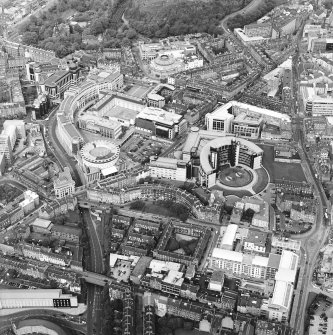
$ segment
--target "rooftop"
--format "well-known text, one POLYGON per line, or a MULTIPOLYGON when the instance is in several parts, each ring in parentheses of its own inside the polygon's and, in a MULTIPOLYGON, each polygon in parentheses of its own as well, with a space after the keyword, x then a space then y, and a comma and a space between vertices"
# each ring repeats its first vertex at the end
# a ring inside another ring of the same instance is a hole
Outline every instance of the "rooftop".
POLYGON ((219 248, 214 248, 212 254, 212 258, 216 258, 225 259, 241 263, 243 260, 243 254, 240 252, 232 251, 219 248))
POLYGON ((31 224, 31 225, 39 227, 45 229, 49 229, 52 224, 53 223, 49 220, 42 219, 40 218, 36 218, 31 224))
POLYGON ((259 230, 251 229, 249 229, 248 234, 245 240, 245 242, 253 243, 257 245, 265 246, 266 245, 267 237, 268 234, 259 230))
POLYGON ((271 300, 271 304, 279 306, 285 309, 288 309, 291 303, 293 291, 293 285, 287 282, 283 281, 277 281, 276 280, 274 289, 273 296, 271 300))
POLYGON ((163 124, 167 124, 171 126, 180 122, 180 121, 183 117, 180 115, 174 113, 166 112, 165 110, 158 108, 150 107, 146 107, 145 109, 140 112, 137 116, 137 118, 145 119, 148 120, 162 123, 163 124))

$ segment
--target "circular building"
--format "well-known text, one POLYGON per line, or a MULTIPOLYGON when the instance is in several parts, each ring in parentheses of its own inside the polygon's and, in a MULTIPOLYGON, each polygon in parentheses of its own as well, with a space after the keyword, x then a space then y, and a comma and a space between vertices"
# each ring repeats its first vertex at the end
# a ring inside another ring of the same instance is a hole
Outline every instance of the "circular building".
POLYGON ((84 145, 80 152, 80 166, 85 176, 88 183, 92 182, 96 180, 100 180, 101 178, 109 176, 117 172, 116 164, 119 158, 120 150, 119 146, 112 142, 107 140, 98 140, 96 141, 90 142, 84 145))
POLYGON ((99 140, 97 141, 90 142, 84 145, 81 151, 82 162, 87 166, 91 168, 104 169, 109 168, 115 165, 118 160, 120 151, 119 146, 110 141, 104 140, 99 140))
POLYGON ((155 77, 160 78, 168 77, 170 75, 178 72, 182 70, 183 65, 181 61, 177 59, 171 54, 161 54, 163 55, 159 55, 156 59, 152 60, 149 67, 151 72, 155 77))
POLYGON ((215 185, 219 177, 221 183, 229 187, 242 187, 248 184, 253 180, 254 170, 261 168, 262 162, 263 150, 255 144, 244 139, 229 136, 231 137, 219 137, 207 143, 202 149, 200 155, 200 166, 199 179, 201 184, 209 188, 215 185))

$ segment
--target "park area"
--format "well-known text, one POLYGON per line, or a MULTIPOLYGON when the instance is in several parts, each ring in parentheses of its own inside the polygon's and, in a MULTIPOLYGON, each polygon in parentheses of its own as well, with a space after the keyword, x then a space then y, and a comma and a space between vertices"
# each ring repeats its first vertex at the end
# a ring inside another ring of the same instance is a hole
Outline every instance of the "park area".
POLYGON ((5 206, 8 202, 9 203, 18 198, 23 192, 17 188, 8 184, 0 184, 0 203, 4 204, 5 206))
POLYGON ((287 180, 297 182, 302 182, 306 180, 301 164, 297 163, 290 163, 274 162, 274 147, 267 145, 257 145, 264 150, 263 160, 263 164, 262 164, 269 174, 271 182, 274 182, 278 180, 287 180))

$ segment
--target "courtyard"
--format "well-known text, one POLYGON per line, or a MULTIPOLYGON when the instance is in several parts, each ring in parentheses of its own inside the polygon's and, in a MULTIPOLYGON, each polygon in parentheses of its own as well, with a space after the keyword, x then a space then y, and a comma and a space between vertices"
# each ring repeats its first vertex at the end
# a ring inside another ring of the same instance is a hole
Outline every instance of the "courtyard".
POLYGON ((228 165, 222 167, 220 172, 219 175, 219 179, 222 184, 231 187, 242 187, 247 185, 253 180, 253 176, 251 172, 248 170, 240 166, 232 167, 228 164, 228 165))

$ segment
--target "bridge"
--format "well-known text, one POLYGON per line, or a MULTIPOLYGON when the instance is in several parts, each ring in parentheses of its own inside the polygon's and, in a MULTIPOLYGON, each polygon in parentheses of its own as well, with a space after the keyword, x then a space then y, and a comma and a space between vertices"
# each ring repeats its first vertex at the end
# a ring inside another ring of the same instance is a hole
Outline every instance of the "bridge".
POLYGON ((113 288, 117 288, 123 291, 131 290, 131 289, 130 285, 116 281, 116 280, 105 275, 100 274, 84 270, 82 271, 76 271, 81 277, 83 279, 88 283, 99 286, 103 287, 107 284, 108 284, 113 288))

